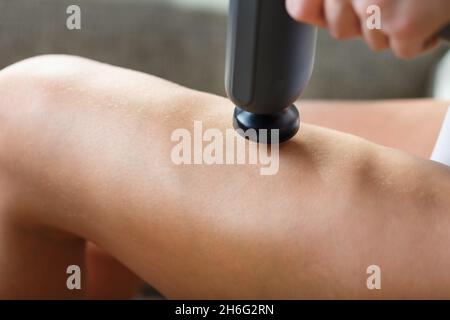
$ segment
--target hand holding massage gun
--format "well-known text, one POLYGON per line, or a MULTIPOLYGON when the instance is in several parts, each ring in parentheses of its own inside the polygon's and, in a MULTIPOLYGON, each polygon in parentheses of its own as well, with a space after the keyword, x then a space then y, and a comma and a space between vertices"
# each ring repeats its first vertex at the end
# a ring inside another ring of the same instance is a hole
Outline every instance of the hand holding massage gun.
MULTIPOLYGON (((289 140, 298 132, 300 125, 300 119, 298 110, 293 104, 300 96, 308 84, 313 70, 316 43, 317 27, 297 22, 289 16, 283 0, 230 0, 226 68, 226 90, 229 97, 236 106, 234 113, 234 126, 241 134, 245 132, 245 137, 260 143, 279 143, 289 140), (278 133, 277 141, 272 141, 271 137, 274 130, 278 133), (248 129, 254 129, 253 135, 247 135, 248 129)), ((450 24, 439 36, 444 39, 450 40, 450 24)))

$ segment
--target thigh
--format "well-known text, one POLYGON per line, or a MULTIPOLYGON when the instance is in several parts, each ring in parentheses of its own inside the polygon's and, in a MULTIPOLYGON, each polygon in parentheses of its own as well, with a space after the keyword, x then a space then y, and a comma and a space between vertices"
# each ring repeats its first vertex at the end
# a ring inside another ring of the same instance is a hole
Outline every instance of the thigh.
POLYGON ((376 143, 397 149, 403 150, 411 154, 425 158, 429 158, 433 149, 449 104, 449 102, 423 99, 414 100, 370 101, 308 101, 299 103, 303 120, 309 123, 356 135, 376 143))

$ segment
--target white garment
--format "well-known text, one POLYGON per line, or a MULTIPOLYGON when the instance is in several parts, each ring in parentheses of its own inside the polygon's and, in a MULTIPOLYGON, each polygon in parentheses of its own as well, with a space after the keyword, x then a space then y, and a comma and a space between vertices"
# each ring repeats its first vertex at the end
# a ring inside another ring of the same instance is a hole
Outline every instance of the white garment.
POLYGON ((433 90, 433 96, 435 99, 446 100, 450 99, 450 50, 441 61, 436 68, 434 77, 433 90))
POLYGON ((450 106, 446 116, 439 136, 432 156, 431 160, 450 166, 450 106))

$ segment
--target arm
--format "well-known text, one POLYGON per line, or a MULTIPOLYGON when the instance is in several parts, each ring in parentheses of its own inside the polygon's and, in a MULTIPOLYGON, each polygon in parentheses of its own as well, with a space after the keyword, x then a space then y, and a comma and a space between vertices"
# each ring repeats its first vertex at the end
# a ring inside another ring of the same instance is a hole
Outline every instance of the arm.
POLYGON ((0 164, 5 190, 1 228, 9 231, 1 233, 0 278, 11 280, 0 284, 0 296, 21 295, 24 283, 35 288, 27 291, 43 297, 73 295, 65 290, 64 265, 76 263, 84 265, 84 240, 89 239, 100 246, 138 275, 170 298, 278 298, 449 297, 450 289, 449 216, 450 172, 448 168, 370 143, 357 137, 305 124, 297 138, 281 147, 279 173, 274 176, 260 176, 258 166, 177 166, 170 161, 172 132, 179 128, 192 128, 194 120, 203 120, 203 127, 224 130, 230 126, 231 104, 223 98, 192 91, 146 75, 71 57, 41 57, 21 63, 3 71, 0 78, 1 104, 0 164), (377 293, 369 292, 365 286, 366 268, 372 264, 381 265, 383 272, 383 290, 377 293), (48 260, 53 261, 51 277, 45 282, 35 274, 48 274, 48 260), (35 266, 27 278, 19 271, 26 264, 35 266), (41 246, 42 257, 30 256, 34 246, 41 246))

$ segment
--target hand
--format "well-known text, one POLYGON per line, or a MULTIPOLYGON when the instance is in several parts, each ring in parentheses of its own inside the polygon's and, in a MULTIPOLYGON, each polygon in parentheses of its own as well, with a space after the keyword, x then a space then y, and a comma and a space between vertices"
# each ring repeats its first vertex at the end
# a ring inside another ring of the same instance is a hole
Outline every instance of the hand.
POLYGON ((364 37, 366 42, 373 51, 380 51, 390 47, 399 58, 412 58, 433 48, 438 44, 437 34, 450 22, 450 0, 398 0, 394 1, 384 0, 287 0, 288 11, 296 20, 328 28, 331 34, 338 39, 345 39, 360 36, 364 37), (379 6, 381 10, 382 30, 368 30, 366 23, 369 16, 367 10, 370 5, 379 6))

